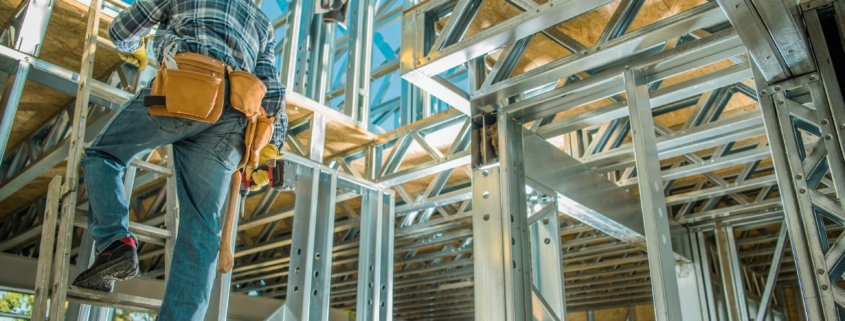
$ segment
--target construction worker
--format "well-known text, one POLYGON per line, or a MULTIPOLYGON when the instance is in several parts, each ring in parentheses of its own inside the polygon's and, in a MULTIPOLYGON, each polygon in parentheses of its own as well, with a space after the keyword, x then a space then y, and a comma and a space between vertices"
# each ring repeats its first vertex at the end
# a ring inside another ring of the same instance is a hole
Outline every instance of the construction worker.
MULTIPOLYGON (((179 210, 178 233, 162 305, 157 320, 202 320, 207 310, 220 245, 221 213, 229 188, 227 183, 243 159, 246 147, 244 131, 251 120, 235 106, 229 91, 232 72, 240 71, 255 75, 266 91, 256 99, 257 109, 273 119, 271 143, 259 150, 262 162, 279 158, 287 123, 284 105, 285 87, 280 83, 275 65, 275 30, 258 5, 248 0, 138 0, 116 16, 107 32, 122 59, 144 70, 148 63, 145 37, 157 25, 152 49, 156 60, 165 66, 164 51, 173 49, 177 53, 229 68, 224 77, 213 72, 202 77, 223 77, 223 103, 200 93, 217 92, 215 88, 186 87, 182 90, 173 90, 170 86, 185 86, 173 71, 165 83, 160 69, 155 83, 139 92, 133 100, 122 106, 85 151, 82 166, 91 208, 88 218, 89 228, 95 240, 97 256, 93 265, 74 280, 74 286, 111 292, 115 280, 125 280, 138 275, 137 239, 128 231, 129 205, 122 185, 124 172, 132 159, 167 144, 173 145, 179 210), (166 109, 181 108, 176 102, 189 105, 198 100, 208 100, 220 108, 214 120, 206 121, 155 114, 144 100, 154 95, 157 86, 167 86, 166 109)), ((268 184, 267 173, 250 164, 246 174, 256 187, 268 184)), ((191 66, 179 64, 174 70, 191 66)), ((238 102, 248 98, 239 95, 238 102)))

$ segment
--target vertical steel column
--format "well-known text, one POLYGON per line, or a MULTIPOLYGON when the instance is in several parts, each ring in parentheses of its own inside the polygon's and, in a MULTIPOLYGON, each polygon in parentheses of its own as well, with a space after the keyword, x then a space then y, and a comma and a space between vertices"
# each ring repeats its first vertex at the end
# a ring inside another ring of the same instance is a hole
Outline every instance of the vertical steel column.
POLYGON ((312 48, 309 68, 310 78, 311 98, 321 104, 326 104, 327 93, 331 86, 331 76, 335 52, 334 47, 334 34, 337 28, 335 24, 322 23, 322 19, 316 19, 311 22, 314 26, 312 33, 315 37, 316 48, 312 48))
POLYGON ((772 97, 761 93, 764 88, 768 88, 768 84, 756 64, 751 64, 758 92, 758 99, 771 149, 774 166, 779 188, 779 192, 783 206, 797 272, 807 319, 812 320, 837 320, 837 309, 831 291, 823 291, 822 288, 830 288, 830 281, 826 275, 826 265, 819 234, 816 230, 816 214, 806 194, 798 194, 796 190, 803 189, 806 193, 807 185, 802 163, 798 158, 793 127, 786 105, 776 105, 772 97))
POLYGON ((337 176, 302 166, 298 177, 292 240, 290 270, 287 289, 285 321, 328 320, 329 303, 329 293, 331 282, 331 269, 337 176))
MULTIPOLYGON (((41 47, 54 4, 54 0, 29 0, 23 13, 15 42, 14 49, 36 57, 39 55, 41 47)), ((30 66, 29 58, 19 61, 13 72, 8 77, 3 94, 0 98, 0 133, 0 163, 4 159, 5 151, 26 80, 30 66)))
POLYGON ((718 315, 716 309, 715 295, 711 278, 711 271, 706 239, 704 232, 691 232, 693 259, 695 266, 695 270, 698 286, 700 304, 704 320, 718 320, 718 315))
POLYGON ((310 159, 318 163, 322 163, 325 143, 326 125, 326 120, 324 115, 317 113, 313 113, 310 126, 310 136, 309 141, 310 143, 307 155, 310 159))
POLYGON ((561 252, 559 219, 556 202, 546 206, 552 206, 552 210, 541 217, 537 217, 534 223, 530 223, 530 239, 533 285, 536 290, 536 294, 542 298, 544 308, 549 308, 547 312, 554 315, 551 319, 558 320, 566 320, 565 296, 561 252))
POLYGON ((303 94, 303 88, 299 87, 301 84, 296 82, 296 73, 297 69, 306 57, 299 55, 300 50, 309 45, 309 34, 311 22, 314 15, 315 5, 314 0, 291 0, 288 9, 289 13, 287 27, 284 39, 285 43, 282 50, 281 67, 281 79, 283 83, 289 86, 290 90, 303 94))
POLYGON ((89 6, 85 45, 82 57, 82 61, 70 136, 69 152, 65 177, 61 190, 62 197, 61 206, 62 204, 60 223, 56 248, 56 257, 54 265, 50 313, 50 320, 64 320, 65 313, 64 304, 68 288, 68 274, 73 232, 73 224, 77 201, 79 165, 83 147, 89 107, 89 101, 93 78, 94 60, 96 52, 101 8, 101 0, 92 0, 89 6))
MULTIPOLYGON (((321 104, 325 103, 326 94, 331 80, 330 76, 334 52, 333 45, 334 41, 333 36, 335 26, 323 23, 322 19, 314 18, 313 15, 307 19, 303 16, 296 61, 297 63, 294 82, 294 90, 308 97, 321 104), (305 25, 306 21, 311 25, 305 25)), ((304 9, 313 12, 314 4, 310 3, 312 8, 304 9)))
MULTIPOLYGON (((334 225, 335 219, 335 203, 337 187, 337 176, 323 171, 318 168, 310 168, 300 165, 296 194, 291 252, 286 301, 283 307, 272 315, 268 320, 303 321, 328 319, 331 278, 331 269, 334 225)), ((325 139, 325 120, 323 116, 315 113, 311 123, 310 135, 309 158, 317 162, 322 162, 325 139)))
POLYGON ((432 113, 431 99, 431 95, 409 82, 403 79, 402 81, 400 109, 400 126, 405 126, 429 117, 432 113))
MULTIPOLYGON (((400 107, 400 126, 404 126, 426 118, 431 116, 431 95, 403 78, 401 81, 402 87, 400 107)), ((401 42, 402 41, 400 60, 402 64, 414 65, 409 59, 413 59, 413 50, 418 46, 411 44, 416 38, 414 32, 421 32, 418 28, 408 27, 405 24, 414 25, 417 15, 410 14, 402 16, 403 22, 401 42)), ((403 6, 406 11, 420 2, 419 0, 405 0, 403 6)))
POLYGON ((369 125, 370 90, 374 16, 376 1, 370 0, 350 0, 351 11, 349 16, 348 43, 347 77, 344 104, 344 110, 346 114, 365 126, 369 125))
POLYGON ((481 321, 501 321, 531 320, 531 296, 529 231, 527 223, 526 197, 523 156, 522 125, 505 115, 499 115, 497 124, 490 125, 498 128, 498 141, 491 142, 498 145, 498 163, 480 164, 486 161, 477 151, 487 150, 488 144, 481 133, 487 131, 487 126, 474 130, 472 137, 474 163, 478 166, 473 172, 473 226, 475 309, 475 319, 481 321))
MULTIPOLYGON (((845 109, 843 95, 835 70, 817 11, 812 10, 805 13, 805 20, 807 24, 814 55, 818 64, 819 73, 821 78, 821 84, 816 83, 810 85, 811 94, 815 103, 819 118, 825 120, 820 128, 825 137, 825 144, 828 151, 827 155, 830 165, 830 169, 834 182, 837 198, 845 198, 845 177, 845 168, 845 130, 845 109)), ((842 14, 842 4, 837 1, 834 6, 838 22, 841 27, 845 27, 845 18, 842 14)), ((841 38, 845 30, 839 30, 841 38)))
POLYGON ((681 320, 681 306, 671 242, 671 237, 662 180, 649 95, 648 83, 644 73, 638 70, 626 70, 623 74, 627 93, 639 190, 644 221, 644 225, 656 320, 663 321, 681 320))
POLYGON ((736 247, 734 231, 732 227, 723 225, 720 221, 717 221, 716 226, 717 249, 718 249, 723 288, 729 317, 729 321, 749 321, 749 312, 746 300, 742 277, 742 273, 736 247))
POLYGON ((692 262, 678 261, 675 266, 675 271, 678 282, 679 293, 683 293, 684 298, 681 302, 681 308, 682 320, 687 321, 698 321, 709 320, 706 302, 707 298, 701 297, 708 292, 702 290, 706 285, 700 282, 699 266, 697 260, 698 249, 695 234, 696 233, 690 232, 677 236, 673 241, 673 247, 675 251, 683 256, 692 260, 692 262))
POLYGON ((395 218, 394 196, 382 190, 366 190, 362 196, 361 226, 360 235, 359 250, 356 320, 363 321, 379 320, 384 321, 392 320, 393 282, 393 265, 395 218))

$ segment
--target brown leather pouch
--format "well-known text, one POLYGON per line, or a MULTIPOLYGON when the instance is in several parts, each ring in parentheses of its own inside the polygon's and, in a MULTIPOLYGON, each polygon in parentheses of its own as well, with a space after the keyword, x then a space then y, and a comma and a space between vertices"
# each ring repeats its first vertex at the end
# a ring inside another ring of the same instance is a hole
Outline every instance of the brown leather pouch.
POLYGON ((262 164, 258 164, 260 151, 268 144, 273 133, 274 127, 273 125, 274 119, 273 117, 260 117, 257 122, 255 131, 253 136, 250 153, 250 161, 255 168, 262 164))
POLYGON ((225 96, 225 83, 223 79, 225 75, 225 64, 219 61, 203 55, 194 53, 181 53, 173 57, 180 69, 176 70, 169 70, 162 66, 152 86, 149 98, 164 97, 164 103, 150 106, 150 115, 177 117, 211 123, 217 122, 222 113, 225 96))
POLYGON ((251 122, 255 122, 259 116, 259 114, 263 114, 263 109, 261 106, 261 102, 266 92, 266 87, 263 82, 254 75, 244 71, 229 71, 229 77, 230 95, 229 99, 232 106, 237 110, 241 111, 251 122))

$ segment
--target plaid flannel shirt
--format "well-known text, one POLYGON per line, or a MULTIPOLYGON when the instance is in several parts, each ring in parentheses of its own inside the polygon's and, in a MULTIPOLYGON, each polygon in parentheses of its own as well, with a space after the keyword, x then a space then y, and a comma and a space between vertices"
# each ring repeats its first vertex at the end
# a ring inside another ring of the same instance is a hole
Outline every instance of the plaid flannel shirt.
POLYGON ((236 70, 243 70, 254 74, 265 83, 267 91, 262 101, 262 106, 269 115, 275 117, 274 133, 270 142, 281 150, 287 128, 287 118, 285 110, 285 86, 281 84, 275 64, 275 48, 274 29, 270 21, 253 1, 247 0, 136 0, 133 5, 121 12, 109 26, 108 34, 119 52, 130 53, 141 47, 140 39, 149 33, 152 27, 159 26, 154 38, 154 51, 156 61, 161 61, 163 48, 173 43, 177 44, 178 52, 190 52, 203 54, 226 63, 236 70))

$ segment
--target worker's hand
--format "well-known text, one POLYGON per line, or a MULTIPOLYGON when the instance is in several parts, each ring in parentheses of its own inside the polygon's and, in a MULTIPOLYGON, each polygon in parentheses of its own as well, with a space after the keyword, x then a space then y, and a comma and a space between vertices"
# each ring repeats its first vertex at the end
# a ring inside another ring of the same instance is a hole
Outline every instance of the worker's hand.
POLYGON ((143 71, 147 66, 149 61, 146 48, 146 43, 150 38, 149 36, 145 36, 145 37, 141 39, 141 47, 134 51, 130 53, 118 53, 119 57, 123 60, 129 63, 138 67, 139 71, 143 71))
MULTIPOLYGON (((246 176, 252 180, 250 187, 250 191, 256 191, 269 183, 269 174, 266 170, 260 169, 256 170, 247 165, 246 172, 246 176)), ((259 153, 259 166, 265 165, 269 161, 273 161, 280 158, 279 152, 277 147, 271 144, 267 144, 259 153)))

